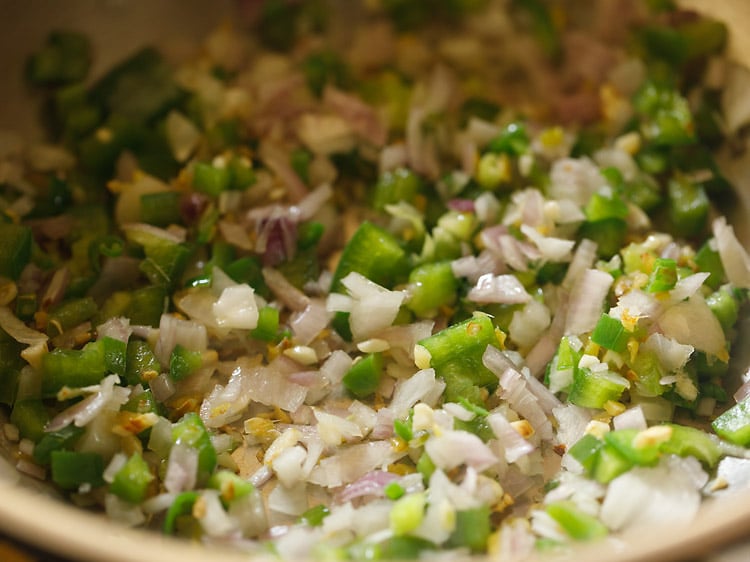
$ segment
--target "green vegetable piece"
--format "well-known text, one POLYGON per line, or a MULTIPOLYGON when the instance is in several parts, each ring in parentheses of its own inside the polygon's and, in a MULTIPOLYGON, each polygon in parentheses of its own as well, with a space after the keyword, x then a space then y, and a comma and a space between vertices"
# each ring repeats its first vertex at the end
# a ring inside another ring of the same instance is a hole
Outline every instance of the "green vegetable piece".
POLYGON ((737 445, 746 446, 750 445, 750 399, 746 399, 730 408, 714 420, 712 424, 713 429, 719 437, 737 445))
POLYGON ((325 227, 322 223, 315 221, 309 221, 299 225, 298 230, 297 248, 302 251, 314 248, 318 243, 322 237, 325 231, 325 227))
POLYGON ((89 297, 83 298, 70 300, 64 302, 50 312, 48 320, 47 333, 53 337, 59 335, 71 328, 75 327, 90 319, 99 311, 95 301, 89 297))
POLYGON ((217 454, 211 442, 210 436, 198 414, 191 412, 184 415, 181 420, 172 425, 172 440, 175 445, 184 444, 197 450, 198 454, 198 483, 206 482, 216 466, 217 462, 217 454))
POLYGON ((568 336, 563 336, 560 341, 556 354, 551 362, 547 372, 545 382, 553 392, 568 391, 573 382, 575 372, 581 357, 581 353, 575 349, 571 344, 568 336))
POLYGON ((413 269, 409 276, 411 298, 407 303, 407 307, 420 317, 434 317, 438 312, 440 307, 451 305, 455 300, 458 282, 454 275, 449 261, 424 264, 413 269))
POLYGON ((127 343, 125 379, 128 385, 134 385, 150 380, 161 372, 161 366, 152 350, 147 342, 139 340, 132 340, 127 343))
MULTIPOLYGON (((344 292, 345 289, 341 281, 348 274, 355 271, 372 281, 383 286, 389 287, 405 275, 408 266, 406 254, 397 241, 389 232, 365 220, 359 227, 345 247, 333 276, 331 287, 331 292, 344 292)), ((351 340, 351 335, 347 313, 339 312, 334 316, 333 328, 347 340, 351 340)))
POLYGON ((397 500, 403 496, 406 492, 404 488, 396 481, 392 481, 384 487, 384 493, 386 497, 392 500, 397 500))
MULTIPOLYGON (((166 113, 184 99, 185 93, 174 80, 172 68, 164 59, 157 50, 151 47, 145 47, 115 66, 96 83, 91 90, 91 98, 105 108, 108 114, 116 114, 121 121, 128 124, 131 131, 166 113)), ((153 131, 149 131, 149 136, 153 137, 153 131)))
POLYGON ((102 256, 107 257, 116 257, 122 255, 125 246, 124 242, 119 236, 111 235, 106 235, 95 239, 89 244, 88 255, 92 269, 96 272, 101 272, 101 260, 102 256))
POLYGON ((88 72, 91 61, 91 48, 88 38, 80 33, 68 31, 57 31, 50 33, 42 49, 31 55, 26 64, 26 77, 34 86, 58 86, 83 80, 88 72))
POLYGON ((95 487, 103 485, 104 458, 98 453, 57 450, 50 453, 52 481, 64 490, 76 490, 82 485, 88 485, 95 487))
POLYGON ((84 427, 78 427, 72 424, 53 432, 46 432, 36 444, 34 448, 33 455, 34 460, 37 464, 44 465, 49 465, 51 461, 51 453, 57 450, 70 449, 85 431, 84 427))
POLYGON ((187 245, 178 243, 154 233, 145 230, 127 229, 126 234, 128 240, 143 247, 145 258, 141 263, 140 268, 154 285, 164 285, 169 286, 174 285, 183 272, 192 251, 187 245))
POLYGON ((233 500, 238 499, 253 493, 256 489, 254 485, 233 472, 228 470, 219 470, 212 475, 208 482, 208 487, 219 490, 221 499, 225 506, 230 504, 233 500))
POLYGON ((193 506, 200 496, 199 492, 191 491, 179 493, 167 511, 164 521, 163 528, 163 532, 168 535, 176 534, 178 520, 182 517, 191 515, 193 506))
MULTIPOLYGON (((165 409, 163 405, 155 399, 151 390, 147 389, 137 394, 131 394, 131 396, 125 404, 121 408, 121 410, 140 414, 149 413, 154 413, 158 415, 165 415, 165 409)), ((149 430, 144 430, 145 432, 149 430)))
POLYGON ((408 443, 413 437, 413 432, 412 428, 411 417, 406 420, 402 420, 398 419, 394 420, 394 431, 396 435, 408 443))
POLYGON ((378 387, 383 371, 383 359, 381 353, 373 353, 368 355, 364 358, 356 362, 344 376, 342 382, 345 388, 357 398, 364 398, 374 393, 378 387))
MULTIPOLYGON (((445 395, 446 401, 457 401, 462 397, 472 400, 465 394, 466 386, 482 387, 497 384, 497 376, 484 366, 482 357, 488 345, 498 346, 498 341, 494 326, 489 316, 477 314, 471 318, 447 328, 419 342, 420 346, 426 350, 429 366, 435 369, 437 375, 443 377, 447 384, 445 395)), ((419 355, 424 352, 418 350, 419 355)))
POLYGON ((606 526, 595 517, 584 512, 571 501, 559 501, 547 505, 546 511, 563 529, 566 533, 576 540, 584 541, 602 538, 608 534, 608 530, 606 526))
POLYGON ((50 418, 48 411, 41 400, 34 399, 16 400, 11 412, 10 420, 19 430, 21 437, 29 439, 35 443, 41 440, 45 434, 44 429, 50 418))
POLYGON ((417 471, 421 474, 425 483, 429 482, 430 477, 433 474, 437 467, 426 452, 420 456, 416 466, 417 471))
POLYGON ((668 182, 668 207, 670 222, 678 236, 688 237, 697 235, 705 229, 707 223, 710 204, 704 189, 701 185, 692 182, 684 177, 675 177, 668 182))
POLYGON ((390 527, 394 534, 398 536, 407 534, 419 527, 423 519, 426 502, 425 494, 420 492, 404 496, 395 502, 389 515, 390 527))
POLYGON ((340 281, 351 272, 357 272, 372 281, 382 286, 391 287, 396 280, 404 276, 407 266, 405 253, 396 240, 389 232, 365 220, 359 227, 347 244, 344 249, 334 274, 331 287, 331 292, 343 292, 344 288, 340 281))
POLYGON ((302 148, 299 148, 292 151, 290 155, 290 165, 295 172, 304 183, 309 184, 309 166, 313 159, 312 153, 302 148))
POLYGON ((142 195, 140 199, 140 218, 142 222, 154 225, 160 227, 164 227, 174 224, 180 224, 182 221, 180 209, 180 194, 173 191, 166 191, 164 192, 152 193, 142 195))
POLYGON ((177 381, 182 380, 190 375, 202 366, 202 355, 200 351, 193 351, 186 348, 180 344, 176 344, 170 357, 169 373, 171 378, 177 381))
POLYGON ((404 202, 413 203, 416 196, 423 188, 422 181, 418 175, 409 169, 405 168, 398 168, 392 171, 386 171, 380 177, 374 188, 373 205, 374 208, 381 211, 388 205, 404 202))
MULTIPOLYGON (((721 448, 715 439, 707 433, 699 429, 688 426, 684 426, 675 424, 664 424, 671 429, 672 433, 671 438, 665 442, 661 443, 660 448, 663 453, 674 454, 682 457, 693 456, 710 468, 716 467, 722 455, 721 448)), ((717 434, 721 435, 718 431, 717 434)))
POLYGON ((215 166, 210 164, 198 162, 193 169, 193 187, 198 191, 216 197, 229 188, 231 181, 231 170, 226 166, 215 166))
POLYGON ((494 153, 504 153, 513 156, 519 156, 528 151, 530 144, 530 140, 525 127, 522 123, 511 123, 496 137, 489 142, 487 146, 487 150, 494 153))
POLYGON ((436 545, 433 543, 421 538, 409 536, 395 536, 383 542, 380 546, 380 560, 416 560, 425 555, 425 553, 436 549, 436 545))
POLYGON ((613 195, 608 197, 600 193, 594 193, 591 197, 584 210, 588 221, 594 222, 609 219, 624 219, 628 216, 629 212, 627 205, 620 197, 613 195))
POLYGON ((259 314, 257 326, 249 332, 252 337, 259 340, 269 342, 275 341, 278 337, 279 325, 279 311, 276 307, 266 306, 259 309, 259 314))
POLYGON ((562 45, 560 36, 553 17, 550 5, 542 0, 514 0, 513 3, 514 8, 524 11, 528 19, 534 38, 537 40, 547 57, 553 60, 557 60, 562 55, 562 45))
POLYGON ((660 361, 656 353, 640 350, 636 356, 634 361, 628 363, 629 367, 637 374, 637 378, 634 384, 637 391, 640 396, 651 397, 659 396, 665 393, 670 387, 660 383, 665 374, 660 361))
POLYGON ((604 440, 606 444, 614 449, 632 464, 640 466, 653 466, 657 464, 661 455, 660 446, 661 442, 645 439, 638 439, 642 431, 635 429, 620 429, 622 430, 612 431, 604 435, 604 440))
POLYGON ((489 190, 495 190, 503 184, 509 182, 512 178, 512 171, 510 159, 506 153, 497 153, 490 151, 482 155, 477 163, 476 178, 477 183, 483 188, 489 190))
POLYGON ((609 259, 620 251, 623 245, 627 231, 627 225, 625 221, 619 218, 609 218, 596 221, 587 221, 582 224, 578 230, 577 235, 578 239, 587 238, 597 243, 597 252, 598 256, 604 259, 609 259))
POLYGON ((671 290, 675 285, 677 281, 677 265, 675 260, 666 258, 657 258, 650 276, 649 281, 645 288, 647 292, 657 293, 671 290))
POLYGON ((42 356, 41 372, 42 382, 42 396, 47 397, 54 397, 60 389, 66 386, 73 388, 88 386, 98 384, 106 374, 107 370, 104 345, 102 341, 88 343, 82 350, 71 350, 59 348, 42 356))
POLYGON ((149 487, 155 478, 148 464, 139 453, 134 453, 126 462, 114 476, 114 478, 110 486, 109 491, 122 499, 131 503, 141 503, 147 496, 149 487))
POLYGON ((122 377, 126 375, 127 344, 125 342, 106 336, 102 340, 104 348, 104 353, 105 363, 107 370, 122 377))
POLYGON ((591 341, 607 349, 620 353, 626 350, 628 341, 631 334, 625 329, 620 320, 605 313, 604 312, 597 323, 591 336, 591 341))
POLYGON ((599 452, 593 470, 592 475, 594 479, 602 483, 608 483, 618 476, 626 472, 632 468, 633 464, 620 454, 614 447, 605 445, 599 452))
POLYGON ((0 276, 8 277, 15 280, 19 277, 22 271, 31 259, 32 241, 31 228, 10 223, 0 222, 0 276))
POLYGON ((568 398, 569 402, 583 407, 594 408, 602 408, 607 401, 617 401, 625 389, 629 387, 629 382, 621 376, 608 371, 596 372, 589 369, 580 367, 575 370, 573 383, 568 398))
POLYGON ((299 4, 286 2, 282 0, 270 0, 262 4, 259 23, 257 27, 257 31, 262 42, 273 50, 286 51, 293 45, 296 37, 296 27, 301 11, 299 4))
POLYGON ((737 321, 739 316, 739 303, 732 293, 728 288, 722 288, 709 295, 706 299, 706 303, 717 318, 726 333, 733 328, 737 321))
POLYGON ((700 272, 706 272, 711 273, 704 283, 715 290, 724 282, 726 275, 718 251, 712 248, 710 242, 706 241, 701 247, 696 254, 694 260, 700 272))
POLYGON ((641 208, 645 212, 649 213, 655 210, 661 203, 663 199, 660 186, 656 180, 650 175, 645 174, 625 183, 623 187, 623 193, 627 200, 641 208))
POLYGON ((475 553, 485 552, 487 547, 487 542, 491 533, 490 510, 487 505, 475 508, 456 512, 456 525, 454 530, 448 540, 448 545, 455 547, 466 547, 475 553))
POLYGON ((161 316, 167 309, 168 300, 166 287, 161 286, 154 286, 138 289, 130 293, 129 303, 124 315, 129 318, 132 325, 146 325, 154 327, 158 327, 161 316))
POLYGON ((324 520, 330 513, 330 509, 324 504, 319 504, 305 511, 299 518, 299 522, 314 527, 322 526, 324 520))
POLYGON ((653 144, 659 146, 680 146, 695 142, 693 121, 688 102, 678 91, 658 86, 652 82, 647 82, 635 95, 633 101, 634 107, 640 118, 640 130, 644 137, 653 144))
POLYGON ((590 434, 586 434, 569 449, 569 454, 579 462, 584 468, 588 474, 592 474, 599 459, 600 452, 605 445, 601 440, 590 434))

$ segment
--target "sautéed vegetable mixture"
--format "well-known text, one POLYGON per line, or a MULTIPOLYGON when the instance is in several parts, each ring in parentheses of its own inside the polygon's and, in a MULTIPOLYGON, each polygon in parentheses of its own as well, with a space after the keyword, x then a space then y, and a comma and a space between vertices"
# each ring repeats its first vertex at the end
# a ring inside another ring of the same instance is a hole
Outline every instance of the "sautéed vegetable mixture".
POLYGON ((246 0, 237 4, 238 16, 190 49, 143 47, 98 77, 88 71, 97 54, 86 36, 55 30, 27 61, 25 80, 39 102, 48 140, 28 143, 7 132, 0 135, 0 400, 10 415, 3 433, 14 445, 18 470, 51 483, 74 502, 122 523, 290 559, 384 559, 487 553, 512 561, 666 520, 689 522, 704 499, 727 484, 716 472, 722 459, 743 460, 750 442, 750 386, 728 376, 737 324, 750 284, 750 259, 720 209, 734 201, 714 155, 741 153, 746 120, 728 89, 738 71, 723 56, 725 25, 662 1, 381 0, 351 3, 246 0))

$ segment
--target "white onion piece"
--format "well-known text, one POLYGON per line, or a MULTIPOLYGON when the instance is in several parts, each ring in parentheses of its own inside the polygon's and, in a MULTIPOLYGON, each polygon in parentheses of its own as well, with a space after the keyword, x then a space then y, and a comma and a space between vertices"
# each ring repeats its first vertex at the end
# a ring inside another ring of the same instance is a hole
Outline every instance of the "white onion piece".
POLYGON ((254 289, 246 284, 239 284, 234 286, 225 288, 222 292, 220 297, 213 305, 212 310, 219 326, 224 328, 249 330, 255 328, 257 325, 259 314, 258 308, 254 294, 254 289))
POLYGON ((165 130, 168 142, 173 155, 178 162, 185 162, 197 147, 200 140, 200 132, 190 119, 186 117, 180 112, 173 110, 167 116, 165 124, 165 130))
POLYGON ((351 441, 363 436, 360 427, 355 423, 343 418, 323 411, 317 408, 313 408, 313 412, 317 423, 317 431, 323 443, 329 446, 335 446, 339 445, 344 441, 351 441))
POLYGON ((142 509, 139 505, 124 500, 113 494, 106 494, 104 501, 105 511, 108 517, 126 526, 135 527, 144 523, 146 519, 142 509))
POLYGON ((450 470, 460 465, 465 464, 479 471, 483 471, 496 463, 498 459, 481 439, 475 435, 466 431, 457 430, 453 431, 448 430, 430 437, 425 444, 425 450, 436 466, 444 470, 450 470))
POLYGON ((723 88, 721 98, 721 104, 728 133, 733 133, 749 122, 750 122, 750 101, 746 94, 750 85, 750 71, 743 65, 732 65, 729 70, 725 87, 723 88))
POLYGON ((206 351, 208 344, 208 337, 206 329, 204 325, 188 320, 183 320, 170 314, 162 314, 160 321, 159 334, 154 350, 155 354, 162 365, 168 365, 174 347, 179 344, 188 349, 194 351, 206 351))
POLYGON ((340 383, 343 377, 351 367, 353 362, 352 358, 345 352, 341 350, 335 350, 326 360, 320 368, 320 371, 323 377, 333 385, 340 383))
POLYGON ((200 500, 203 508, 198 519, 202 529, 207 536, 215 538, 220 537, 226 537, 237 530, 237 524, 235 520, 228 515, 221 502, 218 490, 205 490, 201 492, 200 500))
POLYGON ((589 239, 584 239, 579 242, 565 276, 561 284, 564 289, 570 289, 575 285, 579 278, 584 272, 592 267, 597 256, 597 244, 589 239))
POLYGON ((333 195, 333 189, 329 183, 322 183, 305 196, 305 197, 295 205, 296 211, 292 210, 291 215, 297 217, 301 221, 308 220, 316 215, 324 205, 333 195))
POLYGON ((44 427, 47 432, 57 431, 73 422, 78 427, 83 427, 100 414, 103 409, 107 408, 115 411, 127 401, 131 389, 115 386, 119 381, 119 375, 112 374, 104 378, 99 385, 95 385, 85 389, 94 393, 59 413, 44 427))
POLYGON ((303 403, 308 391, 306 387, 289 381, 287 375, 296 370, 293 366, 291 370, 282 368, 279 358, 266 367, 257 367, 250 370, 248 377, 248 392, 252 400, 266 405, 275 406, 290 412, 296 411, 303 403))
POLYGON ((626 411, 618 415, 613 418, 613 425, 615 430, 624 429, 634 429, 643 430, 648 427, 641 405, 637 405, 629 408, 626 411))
POLYGON ((557 422, 558 429, 556 434, 557 442, 564 445, 568 448, 575 444, 584 434, 587 426, 591 419, 591 414, 585 409, 572 404, 567 404, 554 409, 552 413, 557 422))
POLYGON ((593 330, 601 315, 604 301, 613 282, 612 276, 605 272, 594 269, 587 269, 581 275, 572 289, 566 318, 565 335, 578 335, 593 330))
POLYGON ((336 487, 353 482, 368 472, 393 463, 405 455, 407 451, 396 451, 388 441, 372 441, 341 448, 337 454, 322 459, 311 472, 309 478, 310 483, 325 487, 336 487))
POLYGON ((408 155, 406 147, 403 143, 398 143, 386 146, 380 151, 379 162, 379 170, 381 174, 385 172, 394 170, 406 164, 408 159, 408 155))
POLYGON ((483 356, 483 364, 489 369, 499 376, 501 391, 501 397, 508 401, 513 409, 529 421, 542 439, 551 439, 553 434, 551 425, 544 410, 539 403, 536 397, 529 391, 526 379, 521 373, 511 368, 507 368, 502 372, 497 371, 498 366, 503 366, 504 362, 497 360, 501 352, 492 346, 488 346, 483 356))
POLYGON ((164 401, 174 394, 176 390, 174 382, 167 373, 162 373, 150 381, 149 382, 149 386, 156 400, 162 402, 164 401))
POLYGON ((614 531, 634 527, 644 528, 669 521, 675 524, 685 524, 695 516, 700 505, 701 497, 694 475, 694 467, 688 467, 684 461, 694 460, 675 457, 667 457, 657 467, 651 468, 636 467, 616 478, 609 485, 608 490, 601 508, 601 520, 614 531))
POLYGON ((17 342, 29 345, 36 345, 46 343, 49 338, 46 334, 29 328, 26 324, 16 317, 7 306, 0 306, 0 327, 17 342))
POLYGON ((668 308, 661 316, 658 321, 663 334, 683 344, 693 346, 694 348, 721 358, 727 355, 724 332, 717 318, 700 295, 696 294, 689 299, 668 308))
POLYGON ((375 496, 382 497, 385 486, 391 482, 398 480, 400 478, 396 474, 382 470, 375 470, 367 473, 354 482, 348 485, 336 495, 336 502, 341 503, 345 503, 362 496, 375 496))
POLYGON ((196 483, 198 466, 198 453, 196 449, 181 443, 174 444, 170 451, 166 473, 164 479, 164 486, 167 491, 171 493, 178 493, 193 489, 196 483))
POLYGON ((523 234, 527 236, 539 250, 543 259, 555 262, 569 261, 571 258, 571 252, 575 244, 575 240, 568 240, 560 238, 544 236, 538 232, 535 228, 526 224, 522 224, 520 228, 523 234))
POLYGON ((296 445, 282 450, 272 461, 271 465, 276 475, 283 486, 290 488, 302 481, 304 474, 303 467, 307 454, 306 450, 301 445, 296 445))
POLYGON ((674 288, 669 291, 670 299, 673 302, 678 302, 690 297, 698 291, 710 274, 706 272, 700 272, 688 276, 678 280, 674 288))
POLYGON ((237 367, 232 373, 226 387, 218 383, 203 401, 200 408, 200 415, 202 420, 207 427, 219 427, 230 423, 238 419, 242 411, 246 408, 250 401, 250 377, 241 367, 237 367))
POLYGON ((289 322, 296 339, 299 344, 304 345, 310 344, 327 325, 330 320, 330 313, 327 311, 325 302, 319 299, 311 299, 303 311, 295 311, 291 316, 289 322))
POLYGON ((739 403, 745 400, 750 394, 750 380, 740 386, 734 394, 733 397, 735 402, 739 403))
POLYGON ((522 347, 530 347, 535 344, 549 326, 551 322, 550 312, 547 306, 536 300, 532 299, 521 309, 514 312, 509 327, 509 337, 517 344, 522 347))
POLYGON ((693 346, 682 344, 659 333, 652 333, 643 344, 641 349, 655 353, 666 372, 669 373, 682 369, 689 359, 694 350, 693 346))
POLYGON ((490 273, 487 273, 480 276, 475 285, 468 292, 467 298, 473 302, 482 303, 520 304, 529 302, 531 297, 517 278, 513 275, 508 274, 495 276, 490 273))
POLYGON ((390 412, 394 418, 404 418, 408 413, 409 409, 415 405, 418 401, 423 400, 429 395, 433 395, 439 390, 441 393, 445 386, 445 382, 441 380, 436 379, 434 368, 420 370, 412 376, 397 383, 391 402, 388 407, 383 409, 390 412))
POLYGON ((549 196, 556 200, 572 200, 580 207, 584 206, 595 192, 604 185, 605 181, 601 175, 597 166, 587 157, 577 159, 567 158, 559 159, 553 163, 550 173, 550 184, 548 190, 549 196))
POLYGON ((494 255, 485 249, 476 256, 471 255, 456 259, 451 264, 453 274, 457 277, 465 277, 475 284, 483 274, 490 274, 497 273, 500 269, 494 255))
POLYGON ((353 337, 357 342, 368 338, 391 325, 397 316, 400 306, 404 302, 406 295, 403 291, 390 291, 373 282, 356 272, 352 272, 342 279, 342 283, 346 288, 353 300, 349 320, 353 337))
POLYGON ((299 482, 291 487, 287 487, 282 485, 277 485, 269 494, 267 500, 269 510, 286 515, 299 516, 308 508, 307 499, 308 494, 307 487, 305 482, 299 482))
POLYGON ((269 288, 282 303, 294 311, 301 311, 305 309, 309 302, 309 298, 286 279, 281 272, 272 268, 263 268, 262 273, 265 281, 269 288))
POLYGON ((323 97, 324 104, 334 111, 346 121, 358 135, 376 147, 382 147, 387 140, 388 130, 382 122, 379 115, 372 106, 367 104, 355 96, 328 85, 324 88, 323 97))
POLYGON ((96 328, 97 335, 97 339, 108 337, 127 343, 132 333, 132 329, 130 326, 130 319, 123 317, 112 317, 96 328))
POLYGON ((500 442, 503 447, 506 461, 510 463, 516 462, 520 458, 532 452, 535 447, 518 433, 501 412, 495 412, 487 416, 487 421, 492 429, 496 437, 500 442))
POLYGON ((712 227, 718 251, 725 271, 728 279, 736 288, 750 288, 750 257, 735 235, 733 227, 727 224, 725 217, 719 217, 712 222, 712 227))

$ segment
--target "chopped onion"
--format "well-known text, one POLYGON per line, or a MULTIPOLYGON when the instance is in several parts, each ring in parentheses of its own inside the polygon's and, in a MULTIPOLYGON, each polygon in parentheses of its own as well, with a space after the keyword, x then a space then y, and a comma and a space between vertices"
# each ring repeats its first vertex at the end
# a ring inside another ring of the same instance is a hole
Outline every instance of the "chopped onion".
POLYGON ((387 441, 371 441, 342 448, 337 454, 322 459, 312 471, 309 477, 309 482, 324 487, 336 487, 353 482, 365 474, 377 468, 386 466, 396 461, 405 455, 407 451, 398 451, 387 441))
POLYGON ((398 480, 399 477, 394 473, 382 470, 375 470, 367 473, 353 483, 347 485, 335 496, 335 501, 339 503, 345 503, 357 498, 364 496, 373 496, 384 497, 383 488, 391 482, 398 480))
POLYGON ((294 312, 289 321, 297 342, 302 345, 308 345, 317 337, 320 332, 326 328, 330 320, 330 315, 327 310, 325 302, 319 299, 311 299, 304 310, 294 312))
POLYGON ((534 243, 541 253, 541 258, 554 262, 569 261, 571 258, 571 253, 576 241, 552 237, 543 236, 533 227, 523 223, 520 228, 523 234, 534 243))
POLYGON ((594 269, 585 269, 572 288, 566 319, 565 328, 565 335, 578 335, 593 330, 601 315, 604 301, 613 282, 612 276, 605 272, 594 269))
POLYGON ((159 331, 159 335, 154 351, 158 359, 162 365, 168 365, 172 351, 177 344, 179 344, 188 349, 194 351, 204 351, 208 345, 208 338, 206 328, 204 325, 188 320, 183 320, 170 314, 162 314, 160 321, 159 331))
POLYGON ((233 329, 243 329, 247 330, 255 328, 257 325, 259 313, 254 294, 254 289, 246 284, 239 284, 234 286, 225 288, 222 292, 220 297, 213 305, 212 309, 218 324, 221 327, 233 329))
POLYGON ((475 285, 469 291, 467 298, 472 301, 479 303, 520 304, 529 302, 531 297, 517 278, 513 275, 508 274, 495 276, 489 273, 480 276, 475 285))
POLYGON ((627 429, 634 429, 643 430, 648 427, 642 408, 639 404, 628 409, 613 418, 614 430, 627 429))
POLYGON ((132 333, 132 329, 130 326, 130 320, 125 317, 112 317, 96 328, 97 334, 97 339, 108 337, 127 343, 132 333))
POLYGON ((180 443, 175 443, 170 450, 166 473, 164 477, 164 486, 167 491, 171 493, 179 493, 184 491, 191 490, 195 487, 196 483, 198 467, 198 451, 193 447, 180 443))
POLYGON ((479 471, 483 471, 496 463, 497 459, 490 449, 475 435, 466 431, 457 430, 453 431, 448 430, 430 437, 425 444, 425 451, 436 466, 444 470, 450 470, 463 464, 470 466, 479 471))
POLYGON ((357 341, 369 338, 392 324, 396 317, 400 307, 407 295, 402 291, 390 291, 374 283, 358 273, 352 272, 342 279, 342 283, 346 288, 353 300, 349 320, 353 337, 357 341))
POLYGON ((487 420, 495 435, 502 445, 504 452, 506 461, 510 463, 516 462, 519 458, 530 453, 534 450, 534 446, 517 432, 501 412, 495 412, 487 416, 487 420))
POLYGON ((237 367, 232 373, 226 387, 218 383, 203 401, 200 408, 200 415, 206 427, 219 427, 237 420, 250 401, 250 377, 241 367, 237 367))
POLYGON ((0 306, 0 326, 7 334, 18 342, 26 344, 31 346, 46 343, 49 338, 46 334, 37 331, 30 328, 13 314, 7 306, 0 306))
POLYGON ((724 332, 717 318, 700 295, 696 294, 689 299, 668 308, 657 321, 665 336, 673 339, 682 344, 692 346, 696 349, 714 355, 725 361, 727 353, 724 332))
POLYGON ((713 231, 717 246, 718 252, 728 279, 736 288, 750 288, 750 257, 735 235, 733 227, 727 224, 725 217, 718 217, 712 224, 713 231))

